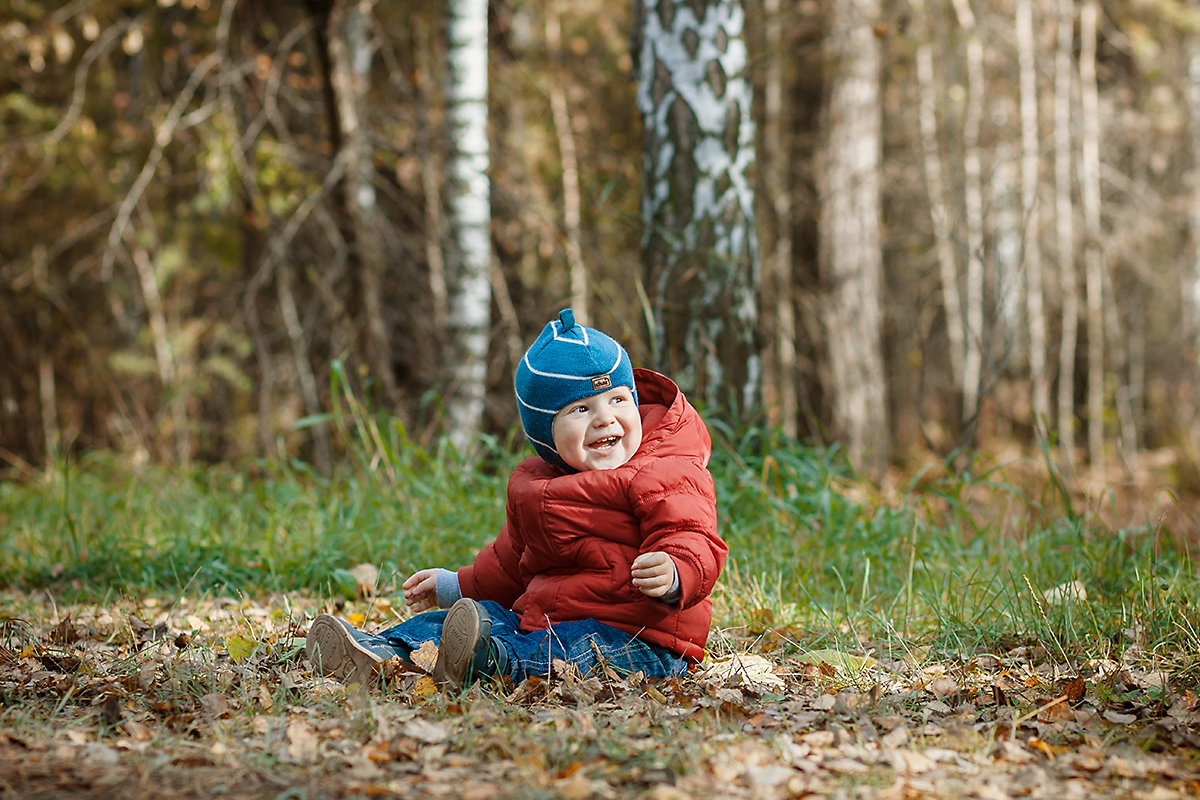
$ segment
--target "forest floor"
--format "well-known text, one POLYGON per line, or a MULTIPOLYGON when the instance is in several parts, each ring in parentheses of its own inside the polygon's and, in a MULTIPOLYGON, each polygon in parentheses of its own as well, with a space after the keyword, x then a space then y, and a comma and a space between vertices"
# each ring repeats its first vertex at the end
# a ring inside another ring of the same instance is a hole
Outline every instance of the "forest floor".
MULTIPOLYGON (((917 649, 898 656, 803 650, 804 632, 764 626, 762 632, 715 631, 712 658, 683 679, 657 684, 639 676, 582 676, 566 671, 552 679, 474 687, 458 698, 439 694, 419 664, 386 664, 382 687, 349 688, 311 673, 302 649, 308 620, 324 607, 312 597, 117 599, 101 604, 63 605, 45 591, 0 593, 0 798, 306 798, 364 797, 551 798, 895 798, 1176 798, 1200 796, 1200 676, 1132 645, 1117 661, 1073 662, 1052 645, 1020 644, 1005 652, 967 654, 937 661, 917 649)), ((330 608, 371 630, 397 618, 386 596, 330 608)))

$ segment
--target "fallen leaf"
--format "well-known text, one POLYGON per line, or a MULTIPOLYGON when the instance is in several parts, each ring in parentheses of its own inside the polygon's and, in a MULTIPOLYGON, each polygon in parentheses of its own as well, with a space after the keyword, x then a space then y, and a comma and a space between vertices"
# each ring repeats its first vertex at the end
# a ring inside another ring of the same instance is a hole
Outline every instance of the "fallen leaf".
POLYGON ((460 800, 494 800, 502 796, 500 787, 495 784, 484 782, 468 781, 463 788, 460 800))
POLYGON ((218 718, 229 714, 229 703, 227 698, 223 695, 219 693, 210 693, 200 697, 200 703, 204 711, 211 717, 218 718))
POLYGON ((152 737, 150 730, 142 723, 131 719, 127 719, 122 723, 122 727, 126 732, 134 741, 141 742, 149 741, 152 737))
POLYGON ((233 634, 225 639, 225 646, 231 658, 236 662, 241 662, 249 658, 258 646, 259 642, 251 638, 241 634, 233 634))
POLYGON ((802 663, 813 664, 825 664, 852 673, 858 673, 869 667, 875 667, 878 663, 875 659, 868 656, 857 656, 834 649, 823 649, 806 652, 797 659, 802 663))
POLYGON ((419 702, 437 695, 439 691, 437 685, 429 675, 422 675, 417 679, 409 693, 410 701, 419 702))
POLYGON ((782 691, 785 686, 783 679, 774 673, 775 665, 761 655, 741 653, 732 655, 716 660, 700 672, 699 677, 701 681, 718 683, 724 685, 740 686, 756 691, 782 691))
POLYGON ((1049 724, 1070 721, 1074 721, 1074 713, 1066 701, 1065 696, 1061 696, 1044 705, 1037 715, 1037 721, 1049 724))
POLYGON ((893 769, 897 772, 903 774, 920 774, 931 771, 937 767, 936 762, 920 752, 908 749, 894 749, 889 754, 893 769))
POLYGON ((69 615, 61 621, 50 633, 50 641, 54 643, 63 645, 72 644, 80 640, 82 636, 75 627, 69 615))
POLYGON ((403 729, 404 735, 428 744, 434 744, 446 741, 450 738, 450 730, 447 724, 426 720, 419 717, 408 722, 403 729))
POLYGON ((140 643, 152 642, 164 638, 168 635, 168 630, 165 622, 160 622, 154 625, 150 625, 133 615, 129 615, 127 619, 137 638, 140 643))
POLYGON ((1128 725, 1137 721, 1136 715, 1120 713, 1113 711, 1105 711, 1102 716, 1106 721, 1119 725, 1128 725))
POLYGON ((836 696, 831 694, 822 694, 813 701, 813 707, 819 710, 826 711, 832 710, 835 705, 837 700, 836 696))
POLYGON ((359 596, 365 598, 374 596, 380 575, 380 569, 373 564, 361 563, 347 571, 357 580, 357 592, 359 596))
POLYGON ((120 754, 115 748, 101 743, 93 742, 88 742, 79 749, 78 758, 84 763, 94 766, 112 767, 118 764, 120 760, 120 754))
POLYGON ((287 753, 291 760, 298 763, 313 763, 318 759, 319 751, 319 741, 313 729, 303 721, 294 721, 288 725, 287 731, 288 745, 287 753))
POLYGON ((1075 677, 1064 686, 1061 696, 1066 697, 1066 702, 1075 705, 1082 701, 1086 693, 1086 681, 1081 677, 1075 677))
POLYGON ((438 646, 432 641, 426 641, 420 645, 417 649, 412 652, 410 658, 412 663, 427 673, 432 673, 438 654, 438 646))
POLYGON ((861 774, 869 771, 869 767, 862 762, 846 758, 836 758, 822 762, 822 766, 834 772, 845 774, 861 774))
POLYGON ((881 741, 884 746, 890 748, 897 748, 909 741, 910 737, 909 731, 905 726, 900 726, 886 733, 882 738, 881 741))
POLYGON ((790 778, 796 774, 792 768, 776 764, 767 764, 763 765, 751 764, 747 768, 744 774, 746 779, 754 786, 761 789, 772 789, 787 782, 790 778))
POLYGON ((1028 742, 1029 746, 1040 752, 1048 758, 1048 759, 1053 760, 1057 757, 1054 748, 1043 740, 1033 737, 1028 742))

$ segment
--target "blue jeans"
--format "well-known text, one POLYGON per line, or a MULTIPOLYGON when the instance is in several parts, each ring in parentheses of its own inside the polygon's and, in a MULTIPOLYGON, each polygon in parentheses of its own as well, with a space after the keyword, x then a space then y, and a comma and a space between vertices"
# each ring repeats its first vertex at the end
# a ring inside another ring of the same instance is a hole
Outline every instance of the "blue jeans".
MULTIPOLYGON (((683 675, 687 670, 686 660, 665 648, 639 639, 616 628, 592 619, 560 623, 544 630, 524 631, 520 629, 518 615, 494 601, 481 601, 492 620, 490 636, 505 650, 507 658, 506 674, 518 683, 530 676, 548 677, 553 659, 560 659, 574 664, 585 676, 600 668, 598 654, 608 666, 625 675, 640 671, 650 677, 666 678, 683 675)), ((409 661, 411 652, 427 641, 440 643, 442 626, 447 610, 421 613, 379 633, 371 634, 347 626, 358 643, 385 659, 396 655, 409 661)))

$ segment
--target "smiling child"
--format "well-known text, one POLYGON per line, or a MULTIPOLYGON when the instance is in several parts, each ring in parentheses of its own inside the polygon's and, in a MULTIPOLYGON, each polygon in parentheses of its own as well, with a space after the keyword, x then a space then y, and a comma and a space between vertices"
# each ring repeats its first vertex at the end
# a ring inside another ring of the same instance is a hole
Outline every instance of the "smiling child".
POLYGON ((482 676, 507 675, 517 682, 531 675, 549 676, 557 659, 574 664, 585 674, 601 666, 658 677, 677 676, 702 657, 711 622, 711 594, 728 550, 718 534, 714 485, 707 467, 712 442, 701 418, 672 380, 650 370, 634 369, 624 348, 603 332, 578 324, 569 308, 545 326, 518 366, 514 382, 523 428, 537 455, 516 466, 508 483, 505 525, 468 566, 452 571, 434 568, 417 571, 402 584, 406 603, 416 615, 381 633, 365 633, 330 615, 320 614, 309 629, 307 651, 315 670, 348 682, 369 682, 382 660, 397 655, 405 659, 426 640, 439 643, 434 679, 454 691, 482 676))

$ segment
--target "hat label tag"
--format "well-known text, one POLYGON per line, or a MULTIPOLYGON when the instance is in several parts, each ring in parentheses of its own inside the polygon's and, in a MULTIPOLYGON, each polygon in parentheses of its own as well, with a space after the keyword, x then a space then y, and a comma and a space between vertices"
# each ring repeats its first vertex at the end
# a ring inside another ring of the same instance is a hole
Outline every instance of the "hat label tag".
POLYGON ((591 381, 593 389, 597 391, 607 389, 612 386, 612 380, 610 376, 606 375, 600 375, 602 376, 593 377, 591 381))

